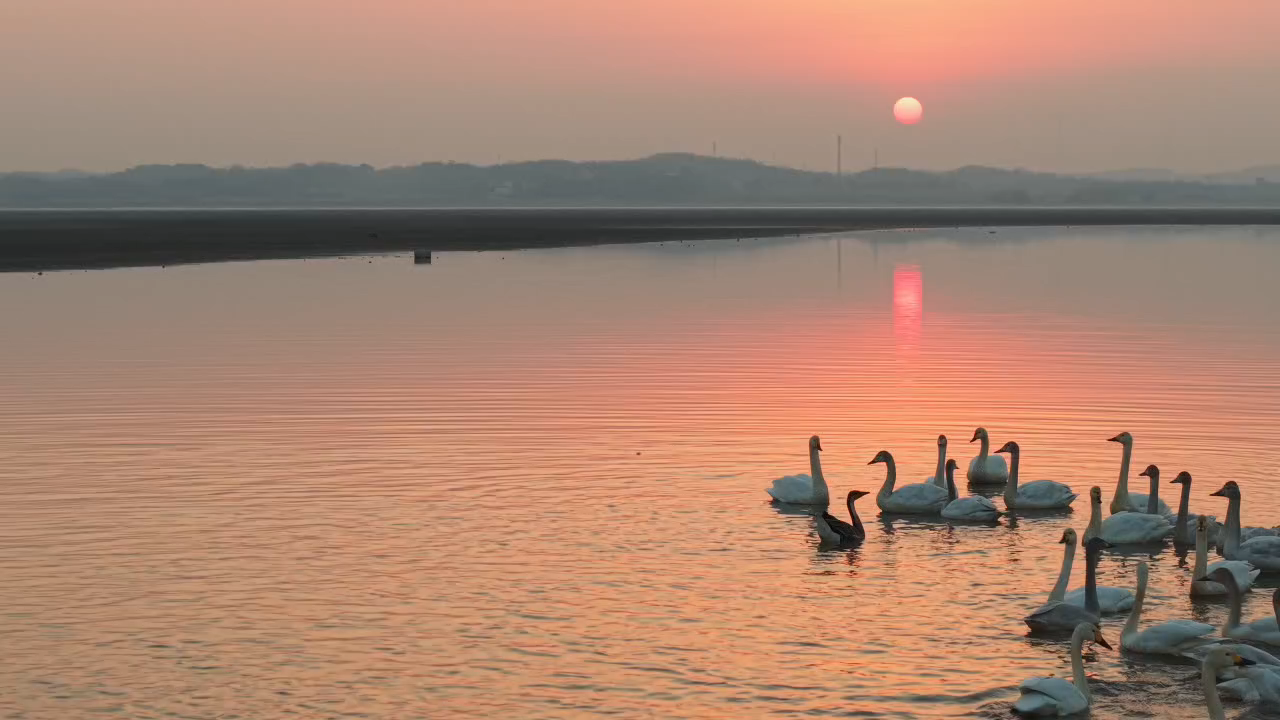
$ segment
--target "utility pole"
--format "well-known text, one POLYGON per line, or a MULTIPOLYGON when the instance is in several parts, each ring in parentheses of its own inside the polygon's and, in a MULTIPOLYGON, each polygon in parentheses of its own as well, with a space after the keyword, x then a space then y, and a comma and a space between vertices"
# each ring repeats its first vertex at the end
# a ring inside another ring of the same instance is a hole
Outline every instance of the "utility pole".
POLYGON ((837 134, 836 173, 838 177, 842 176, 842 136, 837 134))

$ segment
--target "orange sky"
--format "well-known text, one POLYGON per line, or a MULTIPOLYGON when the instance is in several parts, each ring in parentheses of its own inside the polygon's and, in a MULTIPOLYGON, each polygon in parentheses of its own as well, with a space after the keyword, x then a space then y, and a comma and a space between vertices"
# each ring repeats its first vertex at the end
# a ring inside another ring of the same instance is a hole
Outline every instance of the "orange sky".
POLYGON ((714 140, 727 153, 826 169, 829 136, 842 131, 864 155, 878 145, 890 163, 944 168, 971 162, 1076 169, 1155 165, 1205 170, 1280 159, 1266 148, 1280 117, 1276 82, 1280 51, 1264 29, 1280 27, 1280 3, 1256 0, 768 0, 226 0, 204 3, 167 0, 0 2, 0 65, 5 75, 6 132, 0 139, 0 169, 66 167, 111 168, 143 162, 275 163, 323 160, 385 164, 447 159, 492 162, 500 159, 626 157, 666 150, 708 151, 714 140), (927 118, 912 137, 896 133, 887 110, 894 99, 907 93, 922 98, 927 118))

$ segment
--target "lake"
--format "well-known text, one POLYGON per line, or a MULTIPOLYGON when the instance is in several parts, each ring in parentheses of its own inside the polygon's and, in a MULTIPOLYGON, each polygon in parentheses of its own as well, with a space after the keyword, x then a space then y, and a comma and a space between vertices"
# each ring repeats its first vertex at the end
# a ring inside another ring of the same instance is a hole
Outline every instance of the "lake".
MULTIPOLYGON (((832 236, 436 255, 429 266, 404 255, 0 276, 0 627, 0 708, 4 717, 433 718, 1006 717, 1024 677, 1069 673, 1065 640, 1029 637, 1021 619, 1044 600, 1058 573, 1063 528, 1085 530, 1090 485, 1110 499, 1120 464, 1119 431, 1135 435, 1133 489, 1145 493, 1145 464, 1194 474, 1193 509, 1225 517, 1225 502, 1208 494, 1233 479, 1243 488, 1245 525, 1277 525, 1280 496, 1280 229, 1061 229, 883 231, 832 236), (837 516, 848 489, 878 490, 885 466, 866 464, 882 448, 895 453, 902 483, 932 475, 939 432, 965 467, 975 426, 1022 445, 1022 480, 1059 479, 1082 493, 1072 512, 978 526, 878 518, 873 496, 858 503, 869 536, 856 550, 820 550, 811 517, 770 506, 765 490, 777 476, 808 471, 807 438, 818 433, 837 516)), ((1086 651, 1097 718, 1204 718, 1196 667, 1119 652, 1120 615, 1102 628, 1116 650, 1086 651)), ((1189 600, 1190 566, 1170 547, 1156 553, 1107 553, 1099 569, 1101 584, 1131 586, 1139 559, 1152 565, 1145 622, 1187 617, 1221 625, 1225 603, 1189 600)), ((1246 620, 1270 613, 1270 589, 1249 594, 1246 620)), ((1083 584, 1083 552, 1070 586, 1083 584)))

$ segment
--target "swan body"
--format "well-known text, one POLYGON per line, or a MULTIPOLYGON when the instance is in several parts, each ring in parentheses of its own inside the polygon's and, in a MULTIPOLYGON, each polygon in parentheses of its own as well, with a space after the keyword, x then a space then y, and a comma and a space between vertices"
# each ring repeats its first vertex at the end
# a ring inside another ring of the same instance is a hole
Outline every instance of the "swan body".
POLYGON ((1209 573, 1207 577, 1199 578, 1216 582, 1224 586, 1227 590, 1230 605, 1228 617, 1222 629, 1222 636, 1230 639, 1254 641, 1280 646, 1280 589, 1274 592, 1272 598, 1272 615, 1247 623, 1241 623, 1243 592, 1236 582, 1235 576, 1229 569, 1219 568, 1209 573))
POLYGON ((772 487, 765 490, 775 501, 789 504, 825 506, 829 504, 829 490, 822 473, 820 455, 822 449, 819 437, 815 435, 809 439, 809 448, 811 475, 800 474, 782 477, 774 480, 772 487))
POLYGON ((1221 526, 1213 516, 1189 513, 1189 508, 1192 480, 1190 473, 1182 471, 1169 483, 1181 485, 1180 499, 1177 513, 1174 524, 1173 540, 1176 544, 1185 545, 1191 545, 1197 543, 1197 524, 1201 519, 1205 519, 1208 542, 1210 546, 1218 544, 1221 531, 1221 526))
POLYGON ((1114 545, 1146 544, 1160 541, 1172 533, 1173 527, 1164 516, 1143 513, 1123 512, 1111 515, 1104 520, 1101 517, 1101 489, 1095 486, 1090 489, 1090 520, 1084 535, 1085 542, 1094 537, 1099 537, 1114 545))
MULTIPOLYGON (((1148 495, 1137 493, 1129 493, 1128 488, 1129 469, 1132 455, 1133 437, 1127 432, 1123 432, 1108 440, 1120 443, 1123 449, 1120 473, 1115 492, 1109 507, 1111 514, 1122 512, 1129 512, 1146 513, 1148 508, 1148 495)), ((1172 515, 1168 505, 1157 498, 1156 503, 1157 514, 1164 515, 1172 515)))
POLYGON ((1064 484, 1048 480, 1035 481, 1020 486, 1018 476, 1020 457, 1020 448, 1016 442, 1010 441, 1000 448, 997 453, 1009 452, 1011 469, 1008 483, 1003 494, 1007 509, 1057 509, 1069 507, 1078 495, 1064 484))
POLYGON ((1121 644, 1123 648, 1135 652, 1150 654, 1184 655, 1187 651, 1199 646, 1217 642, 1215 638, 1209 637, 1215 629, 1210 625, 1188 620, 1171 620, 1138 630, 1147 585, 1149 569, 1146 562, 1140 562, 1137 569, 1137 587, 1135 593, 1135 604, 1121 634, 1121 644))
MULTIPOLYGON (((1096 566, 1102 550, 1108 544, 1098 538, 1086 543, 1086 570, 1085 603, 1082 607, 1057 599, 1058 591, 1057 587, 1051 592, 1049 601, 1024 618, 1024 623, 1034 632, 1051 632, 1071 630, 1081 623, 1098 623, 1101 615, 1101 610, 1096 588, 1096 566)), ((1067 529, 1059 542, 1067 545, 1067 552, 1074 554, 1074 531, 1067 529)), ((1065 586, 1065 579, 1060 576, 1058 585, 1065 586)))
POLYGON ((1205 516, 1198 516, 1196 524, 1196 537, 1194 565, 1190 593, 1192 597, 1207 597, 1227 595, 1229 590, 1220 583, 1205 579, 1201 579, 1218 570, 1230 572, 1233 576, 1237 587, 1243 592, 1249 590, 1261 571, 1244 561, 1224 560, 1207 565, 1209 540, 1208 535, 1208 524, 1205 516))
POLYGON ((996 520, 1003 514, 989 498, 977 495, 960 498, 954 480, 954 475, 958 465, 954 459, 948 459, 945 467, 947 484, 950 501, 942 510, 941 515, 945 518, 959 521, 988 522, 996 520))
POLYGON ((892 456, 888 451, 882 451, 868 464, 885 463, 887 467, 887 477, 877 496, 877 505, 884 513, 897 514, 909 514, 938 515, 950 500, 948 492, 944 489, 931 483, 920 483, 903 486, 895 491, 896 473, 896 465, 892 456))
MULTIPOLYGON (((1133 606, 1135 599, 1132 591, 1127 588, 1123 588, 1107 586, 1098 586, 1097 590, 1100 612, 1104 614, 1114 614, 1130 610, 1133 606)), ((1064 601, 1070 604, 1083 607, 1085 603, 1085 588, 1079 588, 1064 595, 1064 601)))
POLYGON ((1221 671, 1231 668, 1248 668, 1256 663, 1242 656, 1231 647, 1220 647, 1213 648, 1206 656, 1201 669, 1201 681, 1209 720, 1227 720, 1218 692, 1217 676, 1221 671))
POLYGON ((1242 498, 1238 485, 1233 481, 1229 481, 1218 491, 1211 494, 1215 496, 1227 497, 1229 501, 1226 524, 1223 536, 1223 554, 1226 559, 1244 561, 1263 571, 1280 571, 1280 536, 1260 536, 1241 542, 1240 513, 1242 498))
POLYGON ((843 545, 861 543, 865 538, 865 529, 856 511, 855 504, 856 500, 868 494, 866 491, 852 490, 847 495, 846 503, 852 522, 847 523, 825 512, 815 517, 815 525, 821 541, 825 545, 843 545))
POLYGON ((977 428, 970 442, 981 441, 979 455, 970 461, 967 472, 967 479, 972 484, 1001 484, 1008 481, 1009 475, 1009 469, 1003 456, 990 454, 990 441, 989 436, 985 428, 977 428))
MULTIPOLYGON (((1081 607, 1086 605, 1087 586, 1068 593, 1066 590, 1070 576, 1077 543, 1077 535, 1073 529, 1067 528, 1059 542, 1065 545, 1063 560, 1058 578, 1047 599, 1046 603, 1061 602, 1081 607)), ((1101 614, 1112 614, 1130 609, 1134 601, 1133 592, 1126 588, 1106 587, 1095 587, 1101 614)))
POLYGON ((1074 628, 1069 652, 1074 683, 1059 677, 1034 677, 1023 681, 1019 686, 1020 696, 1014 705, 1014 712, 1020 715, 1035 717, 1052 717, 1072 715, 1086 711, 1092 700, 1083 666, 1082 646, 1087 639, 1111 650, 1110 644, 1105 640, 1096 624, 1083 621, 1074 628))

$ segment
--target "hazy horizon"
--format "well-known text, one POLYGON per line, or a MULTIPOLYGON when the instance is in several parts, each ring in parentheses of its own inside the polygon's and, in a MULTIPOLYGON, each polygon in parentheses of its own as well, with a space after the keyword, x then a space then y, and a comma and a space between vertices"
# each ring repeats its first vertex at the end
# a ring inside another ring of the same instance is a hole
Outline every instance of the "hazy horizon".
POLYGON ((202 6, 151 0, 63 0, 57 3, 8 3, 0 8, 0 64, 13 69, 6 81, 6 132, 0 135, 0 171, 117 170, 141 164, 200 163, 215 166, 273 166, 326 161, 383 166, 449 161, 489 164, 540 159, 615 160, 668 152, 715 154, 813 170, 834 169, 834 135, 844 135, 844 167, 852 172, 870 166, 878 149, 880 164, 940 171, 975 164, 1071 174, 1154 167, 1195 174, 1280 163, 1272 129, 1280 124, 1280 96, 1271 80, 1280 69, 1280 51, 1260 29, 1280 26, 1280 4, 1233 0, 1208 5, 1147 0, 1020 3, 1009 0, 798 0, 785 6, 764 0, 659 0, 604 5, 584 0, 472 0, 468 3, 316 0, 232 0, 202 6), (900 127, 889 113, 893 101, 909 94, 926 106, 921 125, 900 127))

